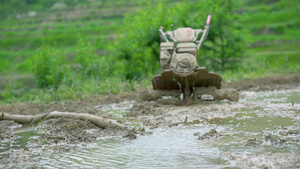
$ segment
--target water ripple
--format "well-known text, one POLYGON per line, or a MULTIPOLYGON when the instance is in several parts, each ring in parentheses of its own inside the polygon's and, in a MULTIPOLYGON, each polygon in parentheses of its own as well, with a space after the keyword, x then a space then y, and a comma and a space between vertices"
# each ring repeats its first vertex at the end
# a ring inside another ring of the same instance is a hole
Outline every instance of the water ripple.
POLYGON ((76 167, 74 168, 197 168, 201 167, 206 168, 219 168, 225 163, 220 158, 220 151, 216 148, 201 144, 193 134, 195 132, 204 132, 209 130, 209 127, 205 128, 197 128, 193 129, 189 128, 174 129, 168 130, 161 129, 155 130, 154 134, 150 135, 141 136, 134 140, 130 141, 126 139, 116 138, 103 139, 98 141, 98 145, 94 147, 63 155, 54 155, 49 158, 43 158, 40 160, 44 167, 46 164, 50 168, 54 168, 57 166, 64 168, 76 167))

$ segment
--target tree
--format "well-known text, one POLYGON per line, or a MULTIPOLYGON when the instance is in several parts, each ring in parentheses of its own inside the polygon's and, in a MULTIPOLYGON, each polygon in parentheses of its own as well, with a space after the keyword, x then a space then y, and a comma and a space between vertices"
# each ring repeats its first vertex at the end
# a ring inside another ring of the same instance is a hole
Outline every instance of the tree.
POLYGON ((199 21, 195 22, 200 18, 202 21, 206 16, 211 13, 212 17, 209 34, 203 46, 204 49, 199 51, 199 62, 200 66, 206 66, 211 68, 216 71, 234 70, 238 68, 241 61, 246 55, 247 44, 246 39, 247 33, 245 28, 239 23, 240 17, 238 10, 240 9, 240 5, 239 1, 233 0, 228 0, 224 1, 218 0, 210 0, 199 3, 195 7, 198 12, 194 15, 190 21, 190 25, 197 27, 202 27, 202 25, 199 25, 199 21))
POLYGON ((57 49, 53 47, 46 46, 41 48, 38 53, 33 56, 32 57, 32 70, 34 75, 37 82, 40 87, 58 89, 58 88, 64 77, 65 72, 65 65, 64 67, 65 58, 59 54, 57 49))

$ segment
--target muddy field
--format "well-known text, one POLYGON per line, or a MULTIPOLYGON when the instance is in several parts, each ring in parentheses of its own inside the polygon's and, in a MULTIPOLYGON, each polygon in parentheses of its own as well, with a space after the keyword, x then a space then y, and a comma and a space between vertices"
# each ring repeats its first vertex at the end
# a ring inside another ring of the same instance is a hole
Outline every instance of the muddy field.
POLYGON ((94 166, 112 168, 116 167, 129 168, 141 166, 148 168, 158 167, 167 168, 223 168, 227 167, 248 168, 300 168, 300 75, 291 75, 222 84, 226 88, 234 88, 238 90, 240 97, 239 102, 232 102, 228 100, 216 101, 199 101, 192 105, 186 106, 176 98, 163 98, 156 101, 137 101, 139 92, 126 93, 110 96, 106 96, 46 105, 23 103, 11 105, 0 105, 0 111, 13 114, 33 115, 55 111, 64 111, 91 114, 115 120, 122 124, 135 127, 139 132, 134 132, 112 127, 100 128, 86 120, 59 118, 40 121, 36 124, 19 124, 15 122, 6 120, 0 121, 0 168, 30 167, 39 168, 55 168, 55 165, 67 168, 71 165, 77 168, 85 168, 89 166, 94 166))

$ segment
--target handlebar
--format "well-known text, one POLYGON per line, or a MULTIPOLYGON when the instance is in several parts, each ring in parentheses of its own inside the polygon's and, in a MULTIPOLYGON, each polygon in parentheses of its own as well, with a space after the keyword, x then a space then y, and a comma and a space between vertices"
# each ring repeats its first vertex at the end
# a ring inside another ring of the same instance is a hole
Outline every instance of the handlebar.
POLYGON ((166 37, 164 32, 163 31, 163 27, 160 27, 160 29, 158 29, 158 31, 160 35, 161 39, 162 39, 166 42, 169 42, 168 38, 166 37))
MULTIPOLYGON (((200 47, 203 42, 206 38, 208 34, 209 30, 209 26, 211 19, 211 15, 208 15, 207 18, 206 22, 206 26, 204 26, 204 30, 200 29, 194 29, 195 32, 196 30, 196 35, 194 36, 196 36, 195 40, 197 39, 198 35, 198 34, 203 32, 203 33, 199 41, 198 45, 198 49, 200 49, 200 47)), ((172 27, 172 33, 171 31, 167 31, 167 33, 164 33, 163 29, 165 28, 161 27, 160 26, 160 30, 159 28, 158 31, 162 40, 166 42, 169 42, 168 37, 167 39, 166 35, 169 35, 172 40, 175 41, 177 41, 173 38, 175 38, 173 27, 173 24, 172 27)))
POLYGON ((209 30, 209 26, 211 18, 211 15, 208 15, 207 18, 206 22, 206 26, 203 27, 205 28, 200 40, 199 41, 198 45, 197 46, 198 50, 200 50, 200 48, 203 42, 206 38, 208 34, 209 30))
POLYGON ((211 16, 212 15, 209 15, 207 16, 206 25, 209 25, 210 24, 211 16))

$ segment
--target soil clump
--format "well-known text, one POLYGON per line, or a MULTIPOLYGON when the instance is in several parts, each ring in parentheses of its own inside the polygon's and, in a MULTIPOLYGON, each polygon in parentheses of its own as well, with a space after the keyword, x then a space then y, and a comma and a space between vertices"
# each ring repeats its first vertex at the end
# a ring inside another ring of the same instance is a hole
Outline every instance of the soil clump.
POLYGON ((229 153, 225 152, 227 153, 222 153, 222 155, 225 159, 229 161, 232 166, 238 166, 242 168, 299 168, 300 166, 300 157, 299 153, 277 153, 257 154, 247 154, 229 153))
POLYGON ((218 138, 220 137, 220 133, 219 133, 214 129, 212 129, 202 135, 198 132, 194 133, 195 136, 198 136, 198 140, 201 140, 214 138, 218 138))

